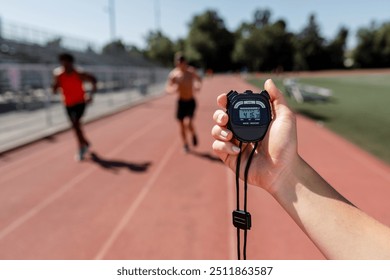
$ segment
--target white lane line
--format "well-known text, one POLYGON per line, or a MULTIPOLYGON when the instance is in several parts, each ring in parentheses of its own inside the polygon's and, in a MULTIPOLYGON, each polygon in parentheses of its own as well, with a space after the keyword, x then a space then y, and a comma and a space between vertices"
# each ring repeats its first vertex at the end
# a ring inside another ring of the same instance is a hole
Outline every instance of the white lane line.
MULTIPOLYGON (((62 196, 71 189, 84 179, 94 171, 100 168, 96 166, 91 166, 91 167, 78 175, 68 182, 55 192, 40 203, 33 207, 26 213, 22 215, 6 227, 0 231, 0 240, 2 239, 16 229, 33 217, 43 209, 56 200, 62 196)), ((133 141, 138 138, 144 135, 154 128, 162 122, 163 118, 159 118, 159 121, 151 125, 145 126, 140 130, 137 131, 128 138, 122 144, 118 146, 108 154, 108 158, 114 156, 129 145, 133 141)))
MULTIPOLYGON (((34 167, 42 165, 46 163, 54 158, 58 157, 62 154, 67 154, 73 149, 70 147, 65 148, 67 149, 59 148, 58 149, 58 145, 54 146, 47 144, 47 145, 27 156, 19 159, 8 164, 0 168, 2 175, 0 178, 0 182, 3 183, 8 180, 12 179, 30 170, 31 170, 31 165, 26 164, 22 167, 19 165, 28 161, 34 161, 34 167), (42 159, 42 154, 44 156, 42 159)), ((91 135, 98 129, 109 128, 111 124, 108 122, 102 127, 97 126, 92 129, 88 129, 88 134, 91 135)), ((66 142, 64 139, 63 141, 65 144, 66 142)), ((71 132, 70 130, 67 132, 71 132)))
POLYGON ((113 244, 117 239, 120 234, 138 209, 140 205, 143 201, 147 195, 155 185, 155 183, 158 178, 171 157, 176 149, 178 145, 178 140, 176 140, 170 147, 168 151, 164 155, 161 161, 159 166, 158 166, 153 174, 143 187, 141 191, 136 198, 112 232, 106 241, 100 249, 94 259, 99 260, 103 259, 108 250, 112 247, 113 244))
POLYGON ((235 260, 237 256, 236 255, 237 250, 236 247, 236 230, 233 225, 232 222, 232 212, 235 208, 235 188, 234 183, 235 179, 233 175, 233 173, 230 169, 226 167, 227 188, 228 210, 228 219, 226 219, 230 222, 228 223, 229 251, 229 259, 234 260, 235 260))
MULTIPOLYGON (((3 183, 9 180, 19 176, 28 171, 32 169, 32 165, 26 164, 22 167, 14 166, 14 169, 9 171, 4 175, 2 175, 0 179, 0 183, 3 183)), ((70 149, 61 149, 61 148, 56 150, 56 152, 53 152, 48 155, 44 153, 41 154, 41 156, 44 155, 44 159, 38 162, 34 159, 33 167, 35 168, 42 165, 55 158, 58 158, 61 154, 65 154, 66 152, 68 155, 70 149)), ((31 160, 30 158, 26 158, 26 161, 31 160)), ((20 164, 20 162, 17 163, 20 164)))

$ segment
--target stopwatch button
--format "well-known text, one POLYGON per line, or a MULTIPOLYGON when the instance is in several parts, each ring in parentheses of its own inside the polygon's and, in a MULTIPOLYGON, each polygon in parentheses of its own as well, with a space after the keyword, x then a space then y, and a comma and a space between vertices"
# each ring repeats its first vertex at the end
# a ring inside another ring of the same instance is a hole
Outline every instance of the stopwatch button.
POLYGON ((266 90, 264 90, 260 93, 262 94, 269 99, 270 99, 270 96, 266 90))

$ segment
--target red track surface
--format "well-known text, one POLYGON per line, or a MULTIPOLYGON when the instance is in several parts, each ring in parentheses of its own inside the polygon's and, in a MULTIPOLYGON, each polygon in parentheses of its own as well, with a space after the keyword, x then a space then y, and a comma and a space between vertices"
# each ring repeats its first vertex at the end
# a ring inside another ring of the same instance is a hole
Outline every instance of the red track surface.
MULTIPOLYGON (((217 95, 230 89, 255 89, 238 78, 231 76, 217 76, 206 79, 199 98, 196 125, 200 137, 200 146, 191 154, 184 154, 178 136, 178 127, 174 118, 175 97, 167 96, 130 109, 126 111, 87 125, 86 132, 93 144, 93 149, 98 159, 77 163, 73 159, 75 140, 69 131, 3 155, 0 159, 0 259, 235 259, 235 231, 231 223, 231 212, 234 207, 234 175, 215 159, 211 150, 212 139, 210 133, 217 95)), ((390 195, 390 168, 381 162, 325 129, 306 119, 299 117, 298 121, 300 154, 311 164, 337 189, 358 206, 385 224, 390 225, 390 213, 388 203, 390 195)), ((271 196, 258 188, 251 187, 249 191, 249 208, 253 217, 253 229, 249 232, 248 259, 323 259, 321 254, 274 200, 271 196)))

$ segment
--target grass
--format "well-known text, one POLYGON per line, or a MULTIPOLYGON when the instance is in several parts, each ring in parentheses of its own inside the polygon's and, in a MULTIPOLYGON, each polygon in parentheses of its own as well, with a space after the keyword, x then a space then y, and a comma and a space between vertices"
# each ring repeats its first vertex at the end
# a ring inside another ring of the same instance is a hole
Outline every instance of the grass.
MULTIPOLYGON (((321 122, 330 129, 386 162, 390 164, 390 75, 383 74, 369 75, 358 74, 354 76, 322 77, 310 77, 300 78, 299 82, 307 84, 319 86, 332 89, 334 98, 332 102, 328 103, 308 103, 300 104, 289 98, 287 98, 290 105, 297 113, 305 115, 317 121, 321 122)), ((253 79, 247 80, 256 86, 263 88, 263 80, 253 79)), ((274 80, 278 87, 283 91, 282 78, 275 78, 274 80)))

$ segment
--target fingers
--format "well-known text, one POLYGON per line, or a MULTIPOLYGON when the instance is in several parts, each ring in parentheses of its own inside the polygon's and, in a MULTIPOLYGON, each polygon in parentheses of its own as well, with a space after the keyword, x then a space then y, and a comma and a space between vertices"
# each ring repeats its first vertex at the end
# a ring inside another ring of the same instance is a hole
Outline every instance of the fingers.
MULTIPOLYGON (((216 140, 213 144, 213 149, 216 155, 220 157, 223 162, 226 162, 230 154, 231 155, 236 155, 240 152, 240 148, 238 147, 232 142, 233 134, 230 130, 226 129, 226 126, 228 122, 228 116, 223 110, 218 110, 214 112, 213 118, 216 123, 212 129, 211 134, 216 140)), ((218 96, 219 105, 223 105, 224 100, 227 101, 225 94, 218 96), (222 101, 222 104, 219 102, 222 101)))
POLYGON ((236 155, 240 152, 240 148, 236 146, 231 142, 226 142, 217 140, 213 143, 212 147, 215 153, 225 162, 228 155, 236 155))
POLYGON ((218 96, 217 99, 217 103, 220 108, 225 109, 226 109, 227 103, 227 98, 226 94, 222 94, 218 96))
POLYGON ((225 112, 221 110, 216 110, 213 116, 214 121, 219 125, 222 126, 226 126, 228 122, 228 116, 225 112))
POLYGON ((233 135, 231 131, 227 129, 225 129, 217 125, 216 125, 212 128, 212 132, 211 133, 213 137, 217 140, 225 141, 229 141, 232 139, 233 135))

